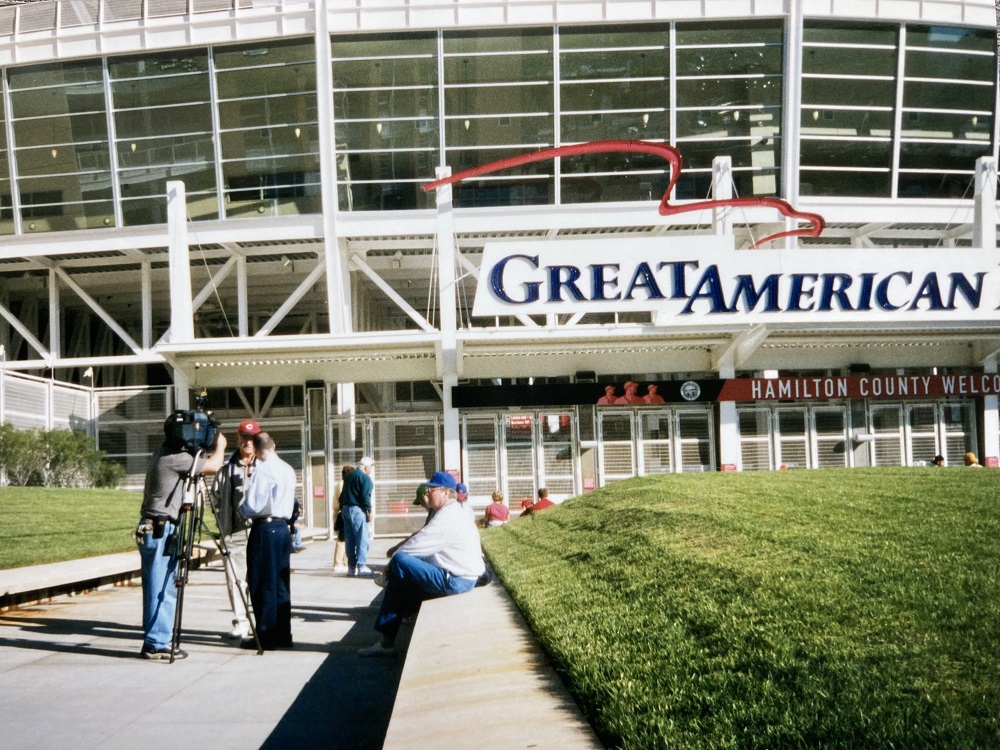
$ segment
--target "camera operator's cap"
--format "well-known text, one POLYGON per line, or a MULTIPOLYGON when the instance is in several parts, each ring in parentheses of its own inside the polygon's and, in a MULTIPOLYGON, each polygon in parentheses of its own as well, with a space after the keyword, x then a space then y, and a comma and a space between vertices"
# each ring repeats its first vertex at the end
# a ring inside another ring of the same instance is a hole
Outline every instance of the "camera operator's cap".
POLYGON ((468 494, 468 489, 466 485, 462 483, 458 483, 456 486, 456 491, 459 499, 465 499, 468 494))
POLYGON ((364 456, 359 462, 360 466, 365 467, 371 467, 375 465, 374 459, 368 456, 364 456))
POLYGON ((455 479, 452 475, 445 472, 438 471, 433 474, 431 478, 424 483, 428 488, 435 487, 443 487, 447 489, 457 491, 457 484, 455 479))
POLYGON ((243 420, 238 427, 238 432, 247 435, 255 435, 261 432, 260 424, 253 420, 243 420))

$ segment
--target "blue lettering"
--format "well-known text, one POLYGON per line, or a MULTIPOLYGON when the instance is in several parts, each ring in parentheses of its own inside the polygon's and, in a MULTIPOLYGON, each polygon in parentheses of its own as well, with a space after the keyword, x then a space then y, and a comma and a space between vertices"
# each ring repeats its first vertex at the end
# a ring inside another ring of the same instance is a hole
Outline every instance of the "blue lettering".
POLYGON ((756 307, 762 296, 766 295, 765 312, 774 312, 779 311, 778 298, 780 274, 771 274, 764 280, 759 289, 754 287, 754 278, 750 275, 737 275, 737 284, 728 311, 735 312, 741 298, 744 300, 746 312, 752 311, 756 307))
POLYGON ((890 274, 877 285, 876 292, 876 302, 881 309, 893 311, 900 309, 903 305, 893 305, 888 298, 888 288, 890 283, 894 277, 898 276, 904 279, 907 285, 912 282, 912 274, 908 272, 895 272, 890 274))
POLYGON ((978 309, 981 300, 983 281, 986 274, 983 272, 976 273, 976 284, 974 288, 964 274, 958 272, 949 274, 951 285, 948 300, 947 309, 956 309, 956 292, 959 292, 974 309, 978 309))
POLYGON ((921 300, 927 300, 929 304, 928 310, 940 310, 944 309, 938 279, 936 273, 929 273, 924 279, 908 310, 919 310, 919 304, 921 300))
POLYGON ((721 281, 717 266, 713 264, 706 269, 681 314, 691 314, 693 305, 697 299, 708 299, 711 303, 710 313, 731 312, 725 303, 721 281))
POLYGON ((822 274, 822 285, 818 310, 823 311, 830 311, 835 297, 840 310, 854 310, 845 291, 854 283, 852 277, 845 273, 832 273, 830 274, 822 274))
POLYGON ((672 268, 672 288, 671 299, 682 299, 687 297, 686 288, 685 271, 687 267, 698 268, 700 265, 698 261, 671 261, 658 264, 657 271, 667 268, 672 268))
POLYGON ((610 279, 605 279, 604 274, 606 269, 612 269, 616 274, 620 268, 619 264, 591 264, 592 288, 592 300, 616 300, 621 298, 620 292, 616 292, 610 297, 605 295, 605 287, 609 285, 617 286, 617 275, 610 279))
POLYGON ((645 262, 641 262, 636 268, 623 299, 632 299, 633 293, 637 288, 645 288, 647 299, 663 299, 664 297, 655 279, 649 264, 645 262))
POLYGON ((577 301, 582 301, 586 299, 579 289, 576 284, 581 275, 579 268, 572 266, 548 266, 549 280, 549 289, 548 302, 563 302, 561 290, 564 286, 577 301), (565 279, 561 277, 564 271, 568 274, 565 279))
POLYGON ((862 285, 858 295, 857 310, 862 311, 871 310, 871 300, 873 288, 873 283, 876 273, 861 273, 862 285))
POLYGON ((523 285, 526 291, 525 298, 521 300, 514 300, 507 294, 504 283, 504 275, 507 264, 515 259, 527 260, 536 270, 539 265, 539 256, 518 255, 506 256, 494 266, 490 274, 490 283, 492 291, 499 299, 512 304, 523 304, 535 302, 539 299, 539 289, 542 282, 525 282, 523 285))
POLYGON ((792 282, 787 305, 787 311, 808 311, 813 309, 814 304, 811 300, 813 289, 812 287, 806 287, 803 282, 808 281, 815 282, 818 278, 817 274, 797 274, 790 274, 792 282), (800 306, 803 297, 810 301, 808 306, 804 308, 800 306))

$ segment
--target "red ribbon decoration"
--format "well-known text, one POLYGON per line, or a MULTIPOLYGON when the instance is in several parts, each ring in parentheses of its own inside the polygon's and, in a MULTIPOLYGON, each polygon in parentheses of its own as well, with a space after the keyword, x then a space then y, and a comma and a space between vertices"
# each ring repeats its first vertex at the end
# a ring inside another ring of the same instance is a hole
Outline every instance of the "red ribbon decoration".
POLYGON ((445 185, 539 161, 549 160, 562 156, 572 156, 585 154, 621 152, 628 153, 638 152, 661 156, 672 165, 670 181, 659 206, 659 214, 665 216, 687 212, 722 207, 758 207, 762 206, 776 208, 783 216, 810 222, 812 226, 773 234, 753 243, 750 247, 755 248, 769 241, 789 236, 806 236, 819 237, 826 225, 825 219, 818 214, 796 210, 784 199, 769 197, 733 198, 698 201, 680 204, 671 204, 669 197, 683 169, 683 157, 677 149, 667 144, 627 140, 612 140, 557 147, 500 160, 457 173, 449 177, 427 183, 423 187, 425 193, 445 185))

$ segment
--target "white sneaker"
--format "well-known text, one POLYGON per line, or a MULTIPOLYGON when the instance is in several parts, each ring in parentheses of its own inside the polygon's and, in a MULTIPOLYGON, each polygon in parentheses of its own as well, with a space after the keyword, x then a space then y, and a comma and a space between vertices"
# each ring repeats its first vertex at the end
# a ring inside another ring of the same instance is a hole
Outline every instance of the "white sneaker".
POLYGON ((383 646, 380 641, 368 647, 357 650, 358 655, 364 657, 396 657, 398 653, 395 648, 383 646))
POLYGON ((235 623, 233 629, 228 634, 229 639, 242 639, 248 635, 248 623, 235 623))
POLYGON ((366 565, 358 567, 357 574, 359 576, 365 575, 365 576, 374 574, 371 568, 366 565))
POLYGON ((375 584, 383 588, 387 586, 388 580, 386 573, 384 571, 380 571, 373 579, 375 584))
POLYGON ((335 565, 332 571, 336 574, 347 573, 349 568, 345 565, 335 565))

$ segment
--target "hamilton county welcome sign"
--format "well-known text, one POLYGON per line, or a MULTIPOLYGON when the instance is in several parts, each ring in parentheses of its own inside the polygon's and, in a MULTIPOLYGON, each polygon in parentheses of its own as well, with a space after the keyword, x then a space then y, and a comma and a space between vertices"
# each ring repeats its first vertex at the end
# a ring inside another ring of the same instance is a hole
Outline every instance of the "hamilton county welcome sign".
POLYGON ((741 322, 800 322, 819 323, 996 321, 1000 307, 1000 251, 969 249, 853 249, 735 250, 730 236, 692 236, 688 237, 510 243, 486 243, 473 312, 476 316, 638 311, 655 311, 658 324, 678 326, 741 322))

